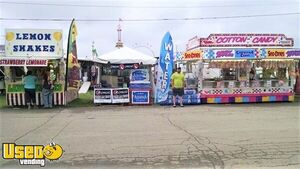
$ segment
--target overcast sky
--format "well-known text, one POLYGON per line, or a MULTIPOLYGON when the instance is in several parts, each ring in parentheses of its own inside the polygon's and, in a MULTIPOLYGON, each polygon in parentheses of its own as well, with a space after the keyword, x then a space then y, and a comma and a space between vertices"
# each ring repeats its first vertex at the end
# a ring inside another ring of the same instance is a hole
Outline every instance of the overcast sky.
POLYGON ((160 44, 164 34, 169 30, 173 38, 173 42, 179 51, 185 50, 187 41, 194 36, 205 37, 212 33, 282 33, 289 37, 294 38, 296 48, 300 48, 300 0, 167 0, 114 0, 110 1, 92 0, 35 0, 0 0, 0 22, 1 26, 0 39, 1 44, 5 43, 5 28, 62 29, 64 34, 64 46, 66 46, 68 31, 72 18, 77 19, 78 36, 77 43, 78 53, 79 57, 91 56, 91 49, 93 40, 99 55, 109 52, 115 49, 115 44, 117 40, 117 27, 120 22, 116 21, 120 18, 125 21, 121 21, 122 33, 122 40, 126 46, 133 48, 147 54, 152 55, 151 49, 154 52, 155 56, 159 56, 160 44), (17 20, 8 20, 11 19, 45 19, 49 21, 17 20), (263 15, 269 15, 276 14, 275 16, 246 17, 244 16, 263 15), (226 17, 241 16, 240 18, 228 18, 218 19, 218 17, 226 17), (193 20, 180 20, 184 18, 204 18, 193 20), (65 21, 53 21, 53 19, 61 19, 65 21), (152 21, 142 21, 149 19, 159 19, 152 21), (179 19, 177 20, 165 20, 161 21, 160 19, 179 19), (138 21, 126 21, 127 20, 140 20, 138 21), (217 19, 211 19, 211 17, 217 17, 217 19), (87 20, 98 20, 96 21, 85 21, 87 20), (276 15, 278 14, 287 14, 285 15, 276 15), (102 21, 104 20, 113 20, 111 21, 102 21))

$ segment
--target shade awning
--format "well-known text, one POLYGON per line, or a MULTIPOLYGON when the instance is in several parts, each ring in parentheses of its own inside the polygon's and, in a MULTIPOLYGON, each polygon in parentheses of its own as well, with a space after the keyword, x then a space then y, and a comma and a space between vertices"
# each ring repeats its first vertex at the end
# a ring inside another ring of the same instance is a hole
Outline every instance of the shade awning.
POLYGON ((125 46, 124 47, 118 48, 114 51, 104 54, 99 56, 98 59, 105 60, 106 60, 112 64, 126 64, 141 63, 145 65, 152 65, 156 63, 157 61, 157 59, 152 56, 147 55, 133 49, 132 49, 125 46))
POLYGON ((108 62, 109 61, 97 58, 78 58, 78 61, 87 61, 97 63, 103 64, 107 64, 108 62))

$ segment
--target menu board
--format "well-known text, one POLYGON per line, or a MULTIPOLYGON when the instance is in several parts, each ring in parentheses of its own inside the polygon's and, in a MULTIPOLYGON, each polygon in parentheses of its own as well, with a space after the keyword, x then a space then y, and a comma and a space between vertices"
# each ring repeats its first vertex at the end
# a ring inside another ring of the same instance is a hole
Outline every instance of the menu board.
POLYGON ((112 89, 105 89, 95 88, 94 91, 94 103, 111 103, 112 101, 112 89))
POLYGON ((129 89, 127 88, 115 88, 117 89, 112 89, 112 103, 129 103, 130 99, 129 101, 129 89))

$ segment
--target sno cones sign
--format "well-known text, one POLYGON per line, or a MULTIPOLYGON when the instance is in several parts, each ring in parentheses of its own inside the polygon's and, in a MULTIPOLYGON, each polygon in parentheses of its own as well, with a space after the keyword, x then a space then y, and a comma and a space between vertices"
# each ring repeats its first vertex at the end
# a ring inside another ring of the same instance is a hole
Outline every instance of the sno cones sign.
POLYGON ((67 77, 66 83, 67 88, 65 89, 70 90, 75 89, 79 89, 80 85, 80 65, 78 64, 77 53, 76 39, 77 35, 77 28, 75 22, 75 20, 73 19, 70 27, 68 40, 67 57, 67 73, 66 77, 67 77))
POLYGON ((167 100, 170 87, 171 77, 172 73, 174 56, 173 55, 173 47, 172 38, 169 32, 167 32, 164 36, 161 45, 160 55, 158 65, 157 75, 156 92, 155 99, 157 103, 160 103, 167 100))

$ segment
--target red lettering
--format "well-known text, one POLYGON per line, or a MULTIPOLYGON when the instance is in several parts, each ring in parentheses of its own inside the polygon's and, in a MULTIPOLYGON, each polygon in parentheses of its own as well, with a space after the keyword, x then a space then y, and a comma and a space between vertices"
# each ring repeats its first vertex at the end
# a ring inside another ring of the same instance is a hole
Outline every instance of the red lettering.
POLYGON ((27 60, 26 63, 26 65, 45 65, 43 66, 47 65, 47 61, 45 60, 27 60))
POLYGON ((25 61, 26 60, 22 60, 12 59, 14 60, 9 59, 5 60, 7 59, 3 60, 5 59, 1 60, 0 59, 0 64, 7 65, 24 65, 25 61))
POLYGON ((223 43, 223 39, 224 38, 221 37, 217 38, 216 43, 223 43))
POLYGON ((225 39, 224 43, 229 43, 234 39, 231 37, 226 37, 228 38, 223 38, 225 39))
POLYGON ((216 41, 216 43, 245 43, 247 39, 247 37, 218 37, 216 41))
POLYGON ((256 37, 254 38, 253 38, 252 42, 255 43, 263 43, 261 44, 266 43, 271 43, 269 42, 275 43, 275 42, 277 38, 278 37, 256 37))
POLYGON ((285 55, 285 53, 283 52, 276 51, 274 52, 268 51, 268 56, 273 57, 284 57, 285 55))
POLYGON ((245 43, 247 39, 247 37, 236 37, 236 42, 240 42, 245 43))
POLYGON ((278 37, 269 37, 269 42, 271 42, 275 43, 275 41, 276 41, 278 37))
POLYGON ((275 55, 276 56, 284 56, 284 52, 277 52, 276 50, 275 55))
POLYGON ((252 42, 255 43, 259 43, 259 37, 254 37, 256 38, 253 38, 252 42))
POLYGON ((187 59, 193 59, 198 58, 196 59, 200 58, 200 53, 185 53, 184 58, 187 59))
POLYGON ((216 43, 226 43, 230 42, 231 38, 232 37, 218 37, 218 40, 217 38, 216 43))

